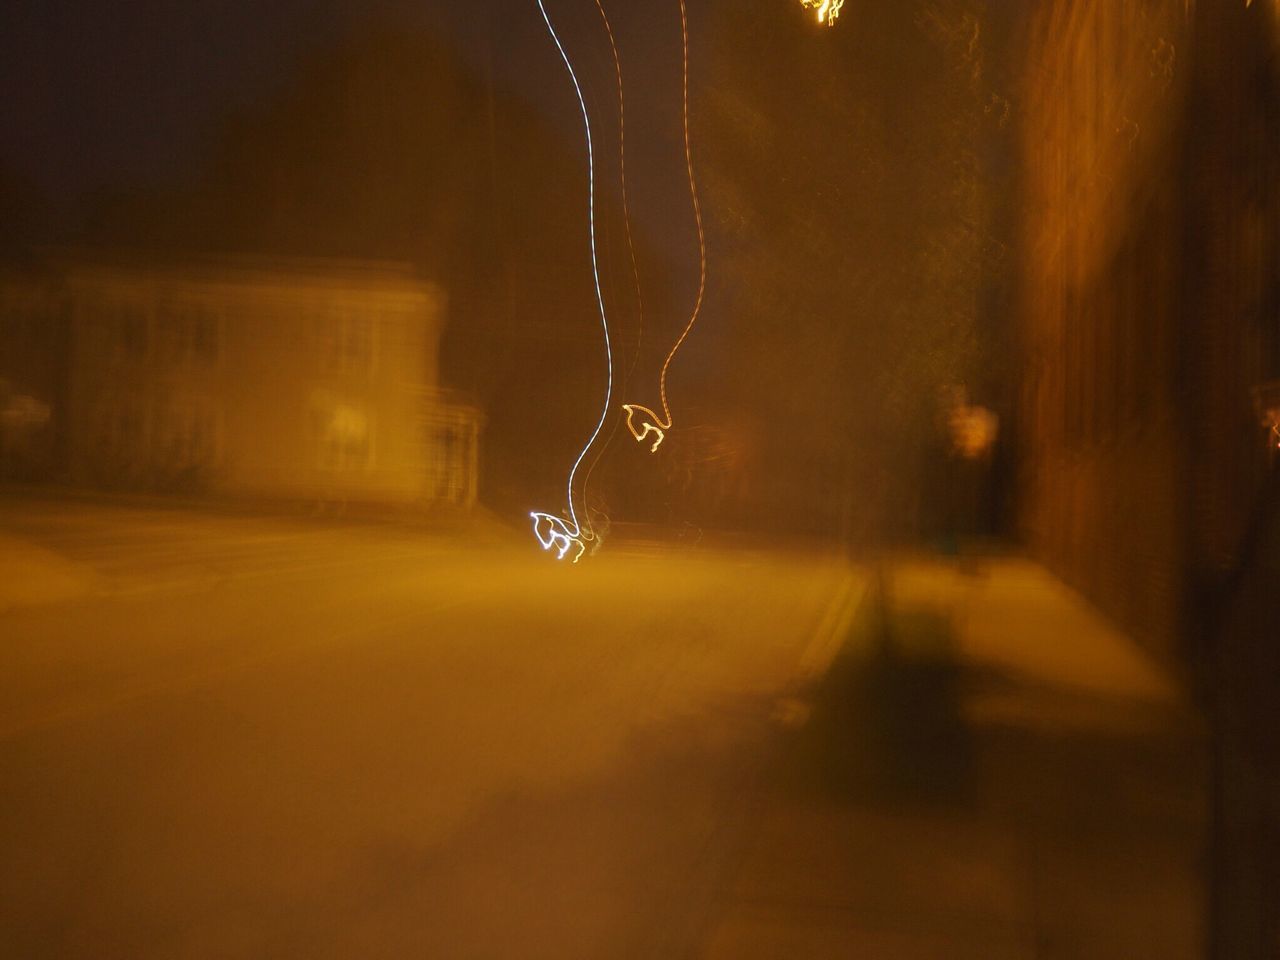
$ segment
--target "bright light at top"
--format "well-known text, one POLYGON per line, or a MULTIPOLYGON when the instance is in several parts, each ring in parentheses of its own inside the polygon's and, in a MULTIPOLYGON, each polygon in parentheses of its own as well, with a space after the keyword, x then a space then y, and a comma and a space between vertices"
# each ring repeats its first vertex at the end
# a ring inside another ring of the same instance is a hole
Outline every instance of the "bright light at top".
POLYGON ((817 23, 833 27, 846 0, 801 0, 802 7, 816 9, 817 23))

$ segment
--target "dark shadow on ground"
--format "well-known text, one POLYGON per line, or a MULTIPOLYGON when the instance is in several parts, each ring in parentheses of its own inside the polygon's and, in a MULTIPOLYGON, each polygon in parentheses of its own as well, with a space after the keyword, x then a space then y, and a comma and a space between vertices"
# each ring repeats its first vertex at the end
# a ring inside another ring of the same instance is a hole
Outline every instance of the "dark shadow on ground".
POLYGON ((943 614, 926 608, 888 609, 878 595, 871 595, 854 624, 848 640, 813 696, 810 720, 797 735, 788 763, 790 775, 839 799, 897 805, 904 802, 958 804, 970 799, 973 774, 973 744, 962 714, 962 665, 958 662, 952 625, 943 614))
POLYGON ((1124 960, 1137 956, 1189 960, 1202 954, 1205 765, 1203 736, 1195 716, 1179 704, 1144 701, 1044 681, 979 664, 960 654, 957 632, 942 609, 888 604, 872 592, 828 674, 811 693, 808 721, 784 737, 778 764, 763 775, 752 841, 710 954, 713 958, 870 956, 1124 960))

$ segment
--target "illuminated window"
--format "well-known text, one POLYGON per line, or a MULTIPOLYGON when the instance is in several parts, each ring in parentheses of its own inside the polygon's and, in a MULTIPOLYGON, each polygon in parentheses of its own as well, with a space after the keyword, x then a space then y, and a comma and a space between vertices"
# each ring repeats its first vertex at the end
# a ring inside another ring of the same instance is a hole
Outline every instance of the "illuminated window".
POLYGON ((362 409, 353 406, 341 405, 333 408, 317 419, 319 437, 318 462, 320 469, 329 472, 356 472, 371 469, 374 461, 374 432, 372 420, 362 409))

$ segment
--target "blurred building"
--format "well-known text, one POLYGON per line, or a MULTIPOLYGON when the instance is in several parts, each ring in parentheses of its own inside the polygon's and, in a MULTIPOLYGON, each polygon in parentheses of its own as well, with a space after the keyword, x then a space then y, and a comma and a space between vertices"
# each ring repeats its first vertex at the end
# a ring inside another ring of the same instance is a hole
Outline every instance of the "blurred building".
POLYGON ((34 266, 0 273, 0 481, 39 482, 53 476, 65 456, 54 412, 65 395, 67 331, 64 304, 47 272, 34 266))
POLYGON ((476 499, 480 418, 476 409, 451 399, 438 385, 438 347, 445 316, 442 292, 401 264, 322 261, 191 261, 176 263, 72 256, 56 258, 37 275, 10 276, 0 297, 44 304, 24 322, 34 329, 46 315, 61 329, 41 346, 65 366, 53 407, 62 439, 62 470, 73 482, 115 489, 196 492, 253 498, 412 504, 442 502, 469 507, 476 499))
POLYGON ((1280 373, 1280 145, 1277 141, 1277 5, 1271 2, 1044 0, 1028 35, 1022 122, 1024 196, 1020 526, 1035 553, 1168 662, 1192 668, 1201 654, 1205 598, 1238 562, 1274 451, 1259 400, 1280 373))

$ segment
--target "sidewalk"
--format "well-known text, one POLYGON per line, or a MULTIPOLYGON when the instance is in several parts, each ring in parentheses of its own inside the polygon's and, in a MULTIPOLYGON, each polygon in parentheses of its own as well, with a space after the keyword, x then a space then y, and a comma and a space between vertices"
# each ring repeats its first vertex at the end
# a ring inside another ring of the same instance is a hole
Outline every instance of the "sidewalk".
POLYGON ((867 958, 871 960, 1002 960, 1006 958, 1193 958, 1202 954, 1202 893, 1198 867, 1203 844, 1205 764, 1200 728, 1167 679, 1085 603, 1033 563, 1008 559, 991 561, 972 577, 930 560, 898 563, 890 575, 888 624, 874 596, 864 604, 844 649, 811 695, 812 713, 804 727, 787 735, 750 805, 747 845, 723 890, 702 951, 706 958, 867 958))

